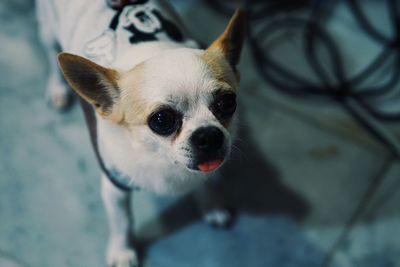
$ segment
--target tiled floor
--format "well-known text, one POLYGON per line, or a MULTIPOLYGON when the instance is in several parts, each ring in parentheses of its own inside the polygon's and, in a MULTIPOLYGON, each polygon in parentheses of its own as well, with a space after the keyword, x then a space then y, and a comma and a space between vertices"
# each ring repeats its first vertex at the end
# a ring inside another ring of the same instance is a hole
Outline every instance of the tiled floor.
MULTIPOLYGON (((225 192, 238 211, 238 220, 231 230, 216 230, 199 221, 190 200, 185 197, 174 199, 154 196, 143 192, 136 194, 133 202, 136 218, 135 228, 138 236, 146 242, 144 265, 150 267, 212 267, 217 266, 286 267, 293 266, 316 267, 321 265, 355 211, 371 182, 376 180, 377 175, 385 175, 384 183, 373 197, 367 209, 345 237, 333 256, 332 266, 345 267, 389 267, 400 266, 400 163, 388 164, 386 152, 360 129, 343 110, 333 105, 295 99, 275 92, 259 77, 246 49, 242 62, 242 88, 240 94, 241 130, 236 154, 226 169, 225 192)), ((43 97, 46 73, 44 54, 37 40, 34 9, 30 0, 0 2, 0 79, 0 251, 0 267, 18 266, 8 259, 14 259, 33 267, 75 267, 104 266, 104 253, 107 236, 107 225, 99 193, 98 172, 80 111, 76 106, 69 112, 60 114, 47 107, 43 97)), ((191 33, 208 43, 220 32, 227 20, 197 1, 188 2, 178 1, 181 13, 191 33)), ((353 30, 345 19, 334 28, 343 36, 353 30)), ((366 55, 375 48, 367 46, 362 49, 366 55)))

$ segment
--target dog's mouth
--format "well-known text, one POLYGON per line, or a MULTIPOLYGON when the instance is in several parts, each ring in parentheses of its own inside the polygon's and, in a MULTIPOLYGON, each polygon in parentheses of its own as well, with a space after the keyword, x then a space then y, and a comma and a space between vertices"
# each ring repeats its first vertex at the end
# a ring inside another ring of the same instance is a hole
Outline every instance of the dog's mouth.
POLYGON ((202 171, 203 172, 211 172, 215 170, 222 165, 223 161, 224 160, 219 159, 218 160, 214 160, 198 164, 197 166, 198 170, 202 171))
POLYGON ((213 160, 205 161, 195 164, 192 164, 189 166, 188 167, 190 170, 203 172, 206 173, 215 171, 217 169, 223 164, 224 160, 222 159, 217 159, 213 160))
POLYGON ((189 170, 197 172, 209 173, 214 171, 220 168, 226 160, 230 151, 224 145, 224 147, 217 151, 210 153, 200 153, 198 152, 188 158, 189 163, 187 161, 186 166, 189 170))

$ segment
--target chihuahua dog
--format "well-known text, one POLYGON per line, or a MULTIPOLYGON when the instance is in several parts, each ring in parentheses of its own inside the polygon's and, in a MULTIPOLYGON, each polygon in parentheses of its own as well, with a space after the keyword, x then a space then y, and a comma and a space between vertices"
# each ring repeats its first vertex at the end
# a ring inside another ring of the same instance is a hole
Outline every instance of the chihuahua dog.
MULTIPOLYGON (((103 0, 74 0, 64 1, 38 0, 37 5, 42 38, 49 54, 51 71, 48 86, 48 96, 55 106, 61 107, 66 104, 68 92, 60 74, 56 71, 57 61, 67 82, 79 96, 89 128, 94 148, 102 170, 102 195, 109 220, 110 236, 106 259, 108 265, 114 267, 137 266, 138 262, 136 253, 129 243, 131 220, 129 203, 131 190, 139 188, 161 193, 175 193, 186 192, 204 183, 198 195, 205 195, 217 200, 219 196, 207 180, 217 179, 219 167, 228 159, 235 134, 236 93, 238 89, 239 76, 237 68, 244 37, 245 19, 242 11, 236 10, 224 32, 204 50, 193 40, 189 38, 175 12, 163 1, 138 0, 128 1, 122 6, 112 8, 103 0)), ((224 224, 230 219, 225 207, 216 205, 212 208, 201 208, 206 219, 218 225, 224 224)), ((202 207, 207 206, 207 201, 201 200, 202 207)))

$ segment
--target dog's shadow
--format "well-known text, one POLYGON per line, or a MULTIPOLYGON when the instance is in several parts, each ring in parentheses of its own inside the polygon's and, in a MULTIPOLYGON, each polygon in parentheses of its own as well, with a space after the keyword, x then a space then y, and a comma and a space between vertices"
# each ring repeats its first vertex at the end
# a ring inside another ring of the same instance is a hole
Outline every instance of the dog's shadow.
MULTIPOLYGON (((303 198, 287 187, 280 180, 280 173, 262 154, 257 146, 245 129, 239 129, 239 141, 235 146, 236 154, 235 152, 232 160, 225 165, 220 182, 220 186, 228 202, 235 210, 237 214, 246 213, 258 216, 271 214, 283 214, 290 217, 295 220, 301 221, 307 215, 309 208, 306 202, 303 198)), ((197 211, 191 195, 186 195, 161 212, 160 216, 154 219, 161 221, 166 231, 159 235, 146 240, 135 240, 136 246, 140 251, 143 257, 145 256, 147 248, 152 244, 200 219, 200 215, 197 211)))

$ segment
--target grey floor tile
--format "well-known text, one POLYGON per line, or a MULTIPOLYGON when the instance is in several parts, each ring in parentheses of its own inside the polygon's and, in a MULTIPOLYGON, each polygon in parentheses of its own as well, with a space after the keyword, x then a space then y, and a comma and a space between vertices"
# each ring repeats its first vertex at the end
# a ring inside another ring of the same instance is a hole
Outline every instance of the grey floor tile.
POLYGON ((400 234, 400 217, 398 205, 400 196, 399 184, 400 170, 400 164, 394 161, 383 176, 384 177, 380 186, 376 188, 376 192, 370 199, 368 204, 365 208, 365 212, 361 216, 357 224, 353 226, 336 253, 333 260, 339 263, 344 263, 348 266, 400 266, 400 239, 398 238, 400 234))
POLYGON ((24 265, 19 263, 12 259, 5 257, 0 257, 0 266, 5 267, 25 267, 24 265))

